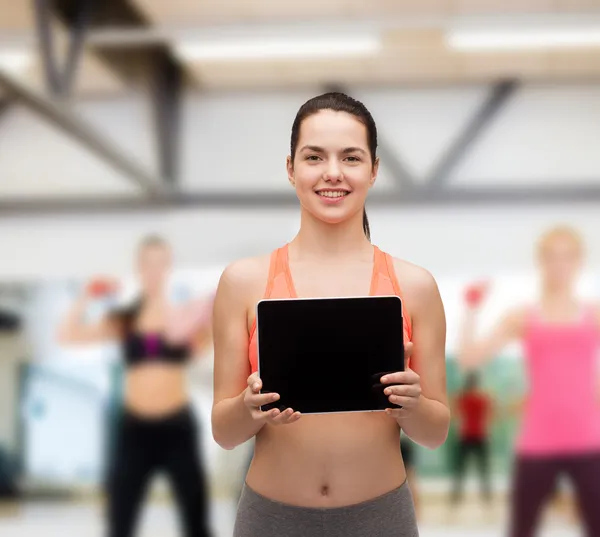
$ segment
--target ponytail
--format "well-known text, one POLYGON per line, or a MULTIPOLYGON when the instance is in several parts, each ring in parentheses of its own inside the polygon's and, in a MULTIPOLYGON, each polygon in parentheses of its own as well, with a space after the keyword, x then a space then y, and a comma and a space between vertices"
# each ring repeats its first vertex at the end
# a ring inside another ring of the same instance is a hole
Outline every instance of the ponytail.
POLYGON ((370 229, 370 227, 366 211, 366 208, 363 208, 363 228, 365 235, 369 241, 371 240, 370 229))

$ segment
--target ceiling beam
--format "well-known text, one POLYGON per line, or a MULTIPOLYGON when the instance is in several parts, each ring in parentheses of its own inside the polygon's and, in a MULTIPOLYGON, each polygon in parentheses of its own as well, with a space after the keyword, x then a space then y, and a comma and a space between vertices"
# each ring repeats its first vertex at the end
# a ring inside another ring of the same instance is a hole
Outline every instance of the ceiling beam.
MULTIPOLYGON (((170 190, 177 187, 179 174, 180 152, 180 109, 182 93, 187 79, 182 66, 170 51, 170 42, 124 43, 117 48, 90 41, 89 37, 95 32, 107 27, 125 27, 132 31, 150 31, 151 25, 142 12, 131 2, 124 0, 104 0, 94 4, 94 9, 89 18, 89 29, 86 40, 86 46, 112 71, 127 85, 141 89, 148 94, 151 106, 157 150, 158 168, 166 189, 170 190)), ((81 0, 55 0, 56 13, 73 32, 81 25, 81 0)))
POLYGON ((0 97, 0 120, 1 120, 11 107, 11 101, 5 97, 0 97))
POLYGON ((448 183, 455 168, 487 127, 505 106, 518 87, 518 81, 510 80, 496 84, 488 97, 443 156, 429 177, 422 183, 425 188, 437 188, 448 183))
POLYGON ((154 58, 152 76, 150 83, 150 96, 154 113, 154 128, 156 136, 156 144, 158 155, 158 164, 161 175, 171 190, 179 187, 181 155, 180 151, 181 129, 181 108, 184 82, 182 69, 173 59, 171 54, 164 51, 158 51, 154 58))
POLYGON ((73 22, 68 29, 67 38, 68 44, 65 64, 62 68, 56 54, 53 23, 53 14, 52 10, 54 6, 51 0, 33 0, 33 6, 39 53, 44 71, 47 91, 54 97, 67 97, 71 92, 76 73, 83 55, 84 45, 89 19, 92 12, 94 0, 79 0, 74 7, 73 22))
POLYGON ((99 157, 132 182, 150 197, 155 198, 162 197, 165 193, 164 185, 160 177, 154 176, 126 155, 113 143, 103 136, 81 118, 76 115, 63 103, 57 102, 42 94, 5 72, 0 71, 0 84, 15 100, 20 102, 99 157))
POLYGON ((89 21, 96 4, 94 0, 79 0, 74 18, 74 23, 70 26, 69 45, 67 59, 62 77, 61 95, 69 95, 73 89, 78 69, 81 63, 87 32, 89 28, 89 21))
POLYGON ((413 177, 408 170, 402 159, 396 150, 379 134, 378 149, 378 153, 381 163, 390 171, 392 178, 395 182, 397 187, 403 192, 410 189, 415 189, 416 183, 413 177))
MULTIPOLYGON (((159 44, 135 44, 114 48, 101 46, 94 42, 93 36, 96 31, 100 31, 107 26, 121 28, 128 28, 133 31, 146 28, 148 23, 131 3, 125 0, 104 0, 95 3, 87 22, 88 26, 85 42, 86 47, 126 84, 135 87, 147 88, 147 76, 152 62, 151 57, 158 47, 164 46, 159 44)), ((78 26, 81 0, 54 0, 54 11, 59 20, 63 23, 72 31, 78 26)))
POLYGON ((44 73, 46 89, 50 94, 55 96, 59 94, 61 85, 60 80, 60 76, 54 52, 52 30, 49 4, 49 0, 34 0, 33 5, 38 42, 38 49, 44 73))
MULTIPOLYGON (((82 214, 113 214, 150 213, 186 209, 242 209, 273 210, 298 207, 298 200, 294 193, 278 192, 227 192, 186 193, 172 194, 168 199, 146 200, 119 198, 95 198, 40 200, 15 200, 0 202, 0 217, 82 214)), ((600 203, 600 178, 597 185, 590 182, 570 184, 566 186, 514 187, 488 187, 462 186, 435 190, 417 189, 404 192, 389 192, 373 193, 367 200, 367 207, 467 207, 498 205, 509 206, 571 203, 600 203)))

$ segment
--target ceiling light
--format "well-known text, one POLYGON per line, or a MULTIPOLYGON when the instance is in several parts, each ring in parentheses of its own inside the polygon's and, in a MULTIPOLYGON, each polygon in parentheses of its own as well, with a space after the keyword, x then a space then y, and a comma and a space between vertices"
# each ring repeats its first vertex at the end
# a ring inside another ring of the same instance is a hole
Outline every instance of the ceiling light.
POLYGON ((7 72, 14 75, 21 75, 31 67, 32 63, 32 56, 28 51, 18 50, 0 50, 0 70, 7 72))
POLYGON ((473 51, 534 49, 564 49, 573 48, 600 47, 600 26, 596 27, 553 29, 549 28, 509 29, 494 29, 484 30, 478 29, 450 31, 447 37, 447 42, 450 47, 458 50, 473 51))
POLYGON ((175 48, 179 57, 187 61, 231 61, 254 60, 289 59, 330 58, 354 56, 360 56, 376 54, 380 50, 381 44, 379 39, 372 37, 353 36, 344 39, 336 38, 287 39, 275 38, 238 40, 225 40, 197 41, 178 44, 175 48))

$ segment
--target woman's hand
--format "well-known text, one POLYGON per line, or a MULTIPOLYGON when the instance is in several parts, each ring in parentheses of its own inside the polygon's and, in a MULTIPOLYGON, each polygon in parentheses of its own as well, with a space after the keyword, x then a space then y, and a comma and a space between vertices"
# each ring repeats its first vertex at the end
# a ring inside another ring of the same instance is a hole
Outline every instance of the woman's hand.
POLYGON ((296 422, 301 416, 299 412, 295 412, 290 407, 282 412, 278 409, 274 409, 264 412, 259 407, 279 400, 279 395, 275 393, 259 393, 262 387, 262 383, 257 373, 253 373, 248 379, 248 386, 244 394, 244 403, 250 412, 254 420, 259 421, 263 421, 275 425, 281 425, 290 424, 296 422))
POLYGON ((397 419, 405 416, 418 405, 422 393, 419 375, 410 369, 409 364, 412 353, 413 346, 412 342, 405 343, 405 371, 387 374, 381 378, 381 384, 385 385, 389 385, 384 389, 384 393, 390 402, 396 405, 400 405, 403 408, 390 408, 386 409, 386 413, 397 419))

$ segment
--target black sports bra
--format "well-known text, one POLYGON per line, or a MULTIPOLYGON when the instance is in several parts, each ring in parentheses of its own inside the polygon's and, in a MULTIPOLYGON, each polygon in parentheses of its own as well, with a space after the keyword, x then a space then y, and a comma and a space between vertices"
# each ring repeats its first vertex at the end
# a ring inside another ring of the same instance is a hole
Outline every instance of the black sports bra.
POLYGON ((138 331, 132 331, 125 336, 123 343, 124 359, 128 367, 143 363, 149 363, 154 361, 166 363, 181 364, 185 363, 191 354, 191 349, 189 344, 174 344, 167 342, 161 334, 157 333, 142 333, 138 331))

